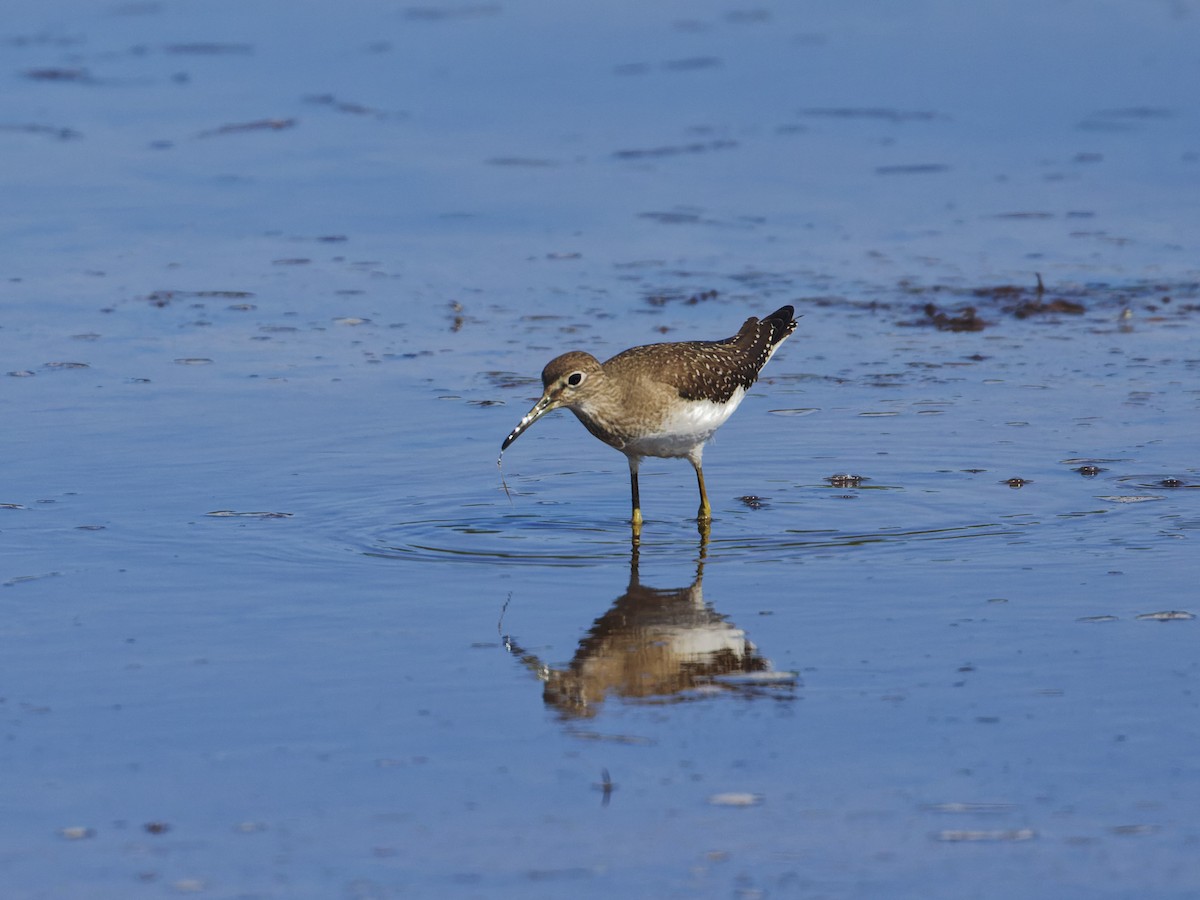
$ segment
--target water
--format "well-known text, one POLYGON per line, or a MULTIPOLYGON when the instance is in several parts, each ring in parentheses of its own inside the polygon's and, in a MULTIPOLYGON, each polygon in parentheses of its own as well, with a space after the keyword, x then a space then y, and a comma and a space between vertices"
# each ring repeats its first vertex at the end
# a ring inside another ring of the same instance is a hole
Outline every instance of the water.
POLYGON ((6 897, 214 896, 1190 897, 1200 892, 1195 639, 1198 464, 1196 11, 1189 5, 913 3, 785 7, 356 4, 11 4, 0 35, 7 89, 0 120, 5 208, 0 363, 7 476, 0 499, 4 798, 0 820, 0 880, 6 897), (643 544, 629 546, 627 464, 562 413, 534 425, 496 469, 499 444, 537 395, 542 364, 576 346, 603 358, 635 343, 722 336, 787 302, 801 324, 705 455, 713 540, 699 544, 693 474, 685 462, 649 460, 642 469, 643 544))

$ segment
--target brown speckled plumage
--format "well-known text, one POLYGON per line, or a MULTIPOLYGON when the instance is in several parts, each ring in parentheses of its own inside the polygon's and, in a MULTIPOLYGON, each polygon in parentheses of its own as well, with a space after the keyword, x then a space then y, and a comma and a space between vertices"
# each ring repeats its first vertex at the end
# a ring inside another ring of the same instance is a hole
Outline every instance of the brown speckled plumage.
POLYGON ((502 443, 502 451, 547 411, 565 407, 572 411, 591 434, 626 454, 630 463, 635 532, 641 523, 637 475, 642 457, 686 457, 696 470, 701 499, 699 518, 703 534, 711 514, 701 467, 702 446, 732 413, 777 348, 797 327, 792 306, 784 306, 763 319, 749 317, 735 336, 722 340, 663 343, 628 348, 602 364, 589 354, 576 350, 554 358, 542 371, 543 396, 502 443))
POLYGON ((735 336, 722 340, 652 344, 630 348, 605 362, 602 367, 610 374, 633 368, 653 367, 657 378, 677 389, 679 397, 685 400, 709 400, 721 403, 727 402, 738 388, 747 389, 753 385, 776 347, 793 332, 797 324, 793 317, 793 307, 787 306, 762 319, 749 317, 735 336))

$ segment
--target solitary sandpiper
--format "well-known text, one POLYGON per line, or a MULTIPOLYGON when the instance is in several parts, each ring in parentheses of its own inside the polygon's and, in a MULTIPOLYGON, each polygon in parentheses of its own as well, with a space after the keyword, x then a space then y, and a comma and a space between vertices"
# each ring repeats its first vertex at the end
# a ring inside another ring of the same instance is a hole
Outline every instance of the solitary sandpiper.
POLYGON ((627 455, 631 474, 632 522, 636 532, 642 525, 637 475, 642 457, 687 458, 696 471, 700 497, 698 521, 703 532, 712 518, 701 463, 704 445, 735 410, 772 355, 797 326, 790 304, 761 319, 749 317, 735 336, 722 340, 650 344, 627 349, 601 364, 590 354, 575 350, 554 358, 542 371, 543 395, 502 443, 502 452, 545 413, 564 407, 571 410, 591 434, 627 455))

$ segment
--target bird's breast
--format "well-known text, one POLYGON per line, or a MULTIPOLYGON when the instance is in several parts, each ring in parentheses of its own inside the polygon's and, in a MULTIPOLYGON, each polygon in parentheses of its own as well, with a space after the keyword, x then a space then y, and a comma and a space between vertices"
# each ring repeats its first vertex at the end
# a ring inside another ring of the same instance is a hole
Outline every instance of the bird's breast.
POLYGON ((719 427, 731 416, 745 395, 745 389, 738 387, 728 401, 721 403, 708 400, 678 400, 662 418, 657 427, 631 437, 622 449, 628 454, 657 457, 681 457, 689 455, 694 449, 708 441, 719 427))

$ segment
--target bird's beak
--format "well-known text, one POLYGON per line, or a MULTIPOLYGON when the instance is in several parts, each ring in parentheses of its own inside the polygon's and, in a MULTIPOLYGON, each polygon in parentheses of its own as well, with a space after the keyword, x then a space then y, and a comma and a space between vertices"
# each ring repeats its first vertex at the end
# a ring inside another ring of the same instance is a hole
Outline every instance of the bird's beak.
POLYGON ((557 396, 552 396, 548 391, 522 419, 502 443, 502 452, 535 422, 545 414, 560 407, 561 403, 557 396))

